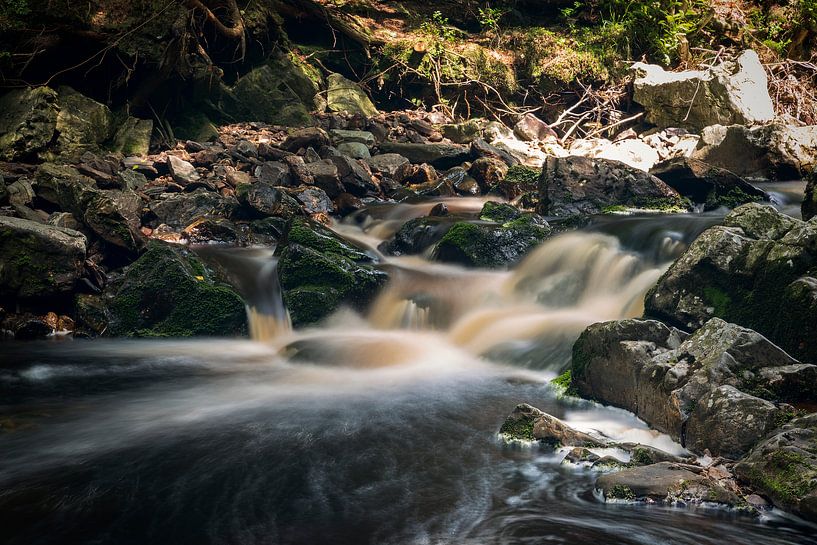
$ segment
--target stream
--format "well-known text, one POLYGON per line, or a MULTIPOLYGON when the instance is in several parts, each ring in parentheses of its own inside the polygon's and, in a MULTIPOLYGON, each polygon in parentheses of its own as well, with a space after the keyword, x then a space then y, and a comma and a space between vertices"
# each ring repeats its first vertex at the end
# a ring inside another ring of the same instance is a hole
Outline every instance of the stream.
MULTIPOLYGON (((711 507, 605 503, 593 489, 597 472, 560 463, 567 452, 499 441, 497 430, 517 403, 527 402, 580 429, 683 453, 682 447, 624 411, 558 395, 550 381, 569 364, 571 345, 587 324, 642 315, 644 294, 698 234, 724 217, 722 212, 667 216, 604 216, 586 227, 548 240, 511 271, 470 270, 414 257, 382 258, 393 279, 365 315, 342 309, 319 328, 292 331, 281 305, 270 250, 206 250, 229 271, 249 302, 254 340, 218 339, 174 340, 69 340, 4 344, 0 358, 0 540, 3 544, 109 543, 238 544, 585 544, 817 544, 817 528, 774 509, 757 516, 711 507)), ((377 246, 409 218, 426 215, 436 202, 373 207, 334 227, 337 232, 377 253, 377 246)), ((453 215, 475 215, 482 206, 481 199, 460 199, 447 203, 453 215)), ((788 211, 794 198, 781 191, 779 206, 788 211)))

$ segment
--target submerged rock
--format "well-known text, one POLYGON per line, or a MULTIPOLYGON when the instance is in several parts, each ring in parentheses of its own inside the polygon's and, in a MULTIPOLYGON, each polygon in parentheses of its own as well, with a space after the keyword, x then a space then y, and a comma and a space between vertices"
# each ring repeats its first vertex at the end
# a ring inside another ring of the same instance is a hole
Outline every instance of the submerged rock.
POLYGON ((747 204, 736 209, 725 217, 723 225, 713 227, 704 232, 668 270, 648 293, 645 300, 645 314, 687 329, 697 329, 714 316, 757 330, 796 356, 806 361, 817 361, 817 326, 811 313, 815 307, 814 277, 817 258, 814 249, 817 242, 817 223, 801 221, 780 213, 770 206, 747 204))
POLYGON ((247 331, 247 322, 244 302, 235 290, 228 285, 221 282, 189 251, 159 242, 151 242, 147 251, 127 269, 121 281, 113 290, 113 294, 108 306, 111 316, 108 333, 114 336, 161 337, 213 336, 227 336, 244 335, 247 331))
POLYGON ((733 61, 727 61, 707 70, 691 70, 679 72, 667 72, 660 66, 637 63, 633 66, 636 76, 634 83, 634 100, 645 107, 647 121, 660 127, 679 127, 699 129, 715 124, 738 124, 747 125, 767 123, 775 118, 774 106, 768 91, 768 78, 758 56, 754 51, 747 50, 733 61))
POLYGON ((772 500, 775 506, 791 511, 804 518, 817 523, 817 412, 791 421, 754 448, 735 468, 737 475, 772 500))
POLYGON ((0 217, 0 289, 0 296, 15 298, 35 298, 70 293, 83 274, 86 254, 86 238, 82 233, 69 229, 46 225, 23 219, 7 217, 0 217))
POLYGON ((499 433, 508 440, 539 441, 552 446, 598 447, 606 443, 605 440, 573 429, 560 420, 527 404, 521 404, 516 406, 514 410, 507 418, 501 427, 499 433))
POLYGON ((539 212, 544 215, 563 216, 582 214, 597 214, 612 206, 621 206, 635 208, 684 211, 689 207, 676 191, 659 179, 640 170, 616 161, 573 156, 564 158, 548 157, 544 165, 539 182, 539 212))

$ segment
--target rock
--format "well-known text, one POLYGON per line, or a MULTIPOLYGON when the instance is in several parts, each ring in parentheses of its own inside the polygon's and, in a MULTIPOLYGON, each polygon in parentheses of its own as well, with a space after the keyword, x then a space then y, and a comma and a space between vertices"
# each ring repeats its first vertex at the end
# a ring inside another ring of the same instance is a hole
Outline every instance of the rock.
POLYGON ((292 130, 281 145, 282 149, 292 152, 296 152, 300 149, 311 147, 318 149, 322 146, 328 146, 330 142, 328 134, 322 129, 318 127, 307 127, 307 128, 292 130))
POLYGON ((433 144, 399 143, 385 142, 380 145, 380 152, 397 154, 406 158, 413 164, 427 163, 440 170, 445 170, 459 165, 468 160, 470 153, 469 149, 458 145, 437 143, 433 144))
POLYGON ((813 173, 808 176, 804 195, 804 199, 801 206, 802 219, 807 221, 817 215, 817 177, 813 173))
POLYGON ((345 191, 359 197, 374 196, 379 194, 379 188, 375 183, 370 173, 356 160, 349 157, 341 156, 336 156, 331 158, 332 163, 336 166, 338 175, 345 191))
POLYGON ((440 240, 453 225, 451 220, 439 217, 423 217, 410 220, 402 225, 393 238, 383 249, 386 253, 397 256, 406 255, 416 255, 421 254, 440 240))
POLYGON ((766 126, 749 128, 741 125, 724 126, 716 125, 704 129, 699 147, 692 156, 714 167, 726 169, 739 176, 747 178, 789 180, 800 179, 813 169, 817 163, 817 126, 800 127, 776 123, 766 126))
POLYGON ((318 71, 302 61, 294 54, 281 53, 270 56, 266 64, 252 70, 240 78, 232 88, 224 89, 221 99, 221 109, 234 121, 262 122, 292 127, 308 125, 312 120, 309 112, 324 110, 325 102, 320 94, 321 77, 318 71))
POLYGON ((103 296, 88 294, 77 294, 74 301, 76 310, 75 314, 77 324, 80 329, 89 331, 95 335, 101 335, 107 330, 110 319, 110 315, 107 304, 103 296))
POLYGON ((46 163, 39 168, 36 179, 36 192, 39 197, 58 206, 64 211, 69 212, 82 221, 94 234, 107 243, 133 253, 139 253, 144 246, 144 238, 139 230, 140 222, 141 199, 134 193, 127 191, 110 191, 97 189, 93 180, 82 175, 72 167, 55 165, 46 163))
POLYGON ((504 150, 498 148, 488 143, 481 139, 477 139, 471 142, 470 151, 471 157, 474 159, 485 157, 495 158, 501 160, 510 167, 520 164, 520 161, 510 153, 504 150))
POLYGON ((480 224, 465 222, 458 222, 449 229, 436 246, 432 255, 433 260, 475 267, 494 268, 507 266, 516 263, 552 234, 551 228, 541 217, 528 214, 501 225, 480 224))
POLYGON ((499 184, 506 176, 508 172, 508 167, 504 162, 499 159, 488 157, 481 157, 474 161, 468 173, 471 177, 475 179, 483 192, 487 192, 491 188, 499 184))
POLYGON ((688 206, 682 200, 679 194, 659 179, 642 171, 616 161, 578 157, 568 157, 564 158, 548 157, 539 180, 539 212, 544 215, 563 216, 582 214, 597 214, 612 206, 667 210, 685 210, 688 206))
MULTIPOLYGON (((585 330, 573 346, 572 385, 581 395, 630 410, 658 430, 669 434, 694 452, 702 453, 707 449, 715 455, 738 458, 772 430, 781 413, 775 405, 755 395, 767 395, 773 401, 798 401, 802 393, 789 395, 790 388, 774 384, 775 370, 793 371, 798 362, 758 333, 718 319, 713 319, 686 339, 676 330, 656 321, 628 320, 595 324, 585 330)), ((797 375, 809 376, 817 371, 807 364, 785 381, 795 385, 800 379, 797 375)))
POLYGON ((177 157, 169 154, 168 159, 168 166, 171 174, 176 182, 183 186, 184 186, 202 179, 192 164, 177 157))
POLYGON ((198 219, 205 217, 222 217, 227 218, 232 216, 238 207, 238 203, 234 197, 225 197, 213 192, 202 189, 198 189, 190 193, 168 194, 162 194, 161 199, 150 201, 150 210, 157 220, 154 224, 165 224, 178 229, 186 227, 198 219))
POLYGON ((245 246, 250 242, 242 229, 232 222, 224 218, 212 218, 204 217, 196 220, 192 223, 184 228, 183 232, 186 237, 188 242, 192 244, 201 244, 218 243, 235 245, 240 246, 245 246))
MULTIPOLYGON (((290 169, 286 164, 275 161, 266 161, 255 168, 254 174, 259 182, 272 186, 287 186, 291 184, 290 173, 290 169)), ((245 180, 244 183, 250 183, 250 180, 245 180)), ((304 184, 307 181, 301 180, 304 184)))
POLYGON ((201 111, 184 111, 179 117, 173 125, 174 134, 177 138, 190 140, 198 142, 211 142, 216 140, 220 137, 218 128, 210 118, 201 111))
POLYGON ((54 333, 54 328, 50 325, 41 317, 37 317, 29 315, 25 315, 19 319, 14 321, 12 328, 15 340, 34 340, 46 338, 54 333))
POLYGON ((112 150, 120 152, 127 156, 143 156, 149 154, 153 124, 152 120, 139 119, 129 116, 119 127, 116 131, 113 140, 112 150))
POLYGON ((72 292, 77 281, 83 276, 87 241, 83 234, 74 230, 46 225, 22 219, 7 217, 0 217, 0 291, 1 297, 24 298, 46 297, 72 292))
POLYGON ((457 144, 468 144, 481 136, 483 120, 475 119, 470 119, 461 123, 453 124, 446 124, 441 127, 442 134, 446 138, 457 144))
POLYGON ((519 210, 510 204, 489 201, 484 204, 479 217, 482 221, 489 221, 502 224, 518 219, 522 214, 519 210))
POLYGON ((370 303, 388 278, 386 273, 375 268, 371 256, 340 238, 331 231, 317 224, 301 219, 295 219, 291 223, 286 236, 286 243, 280 251, 279 274, 285 302, 295 326, 307 325, 320 321, 342 305, 349 305, 360 310, 370 303))
MULTIPOLYGON (((538 180, 540 176, 540 171, 523 165, 517 165, 509 168, 506 175, 491 189, 497 192, 503 196, 508 200, 513 201, 525 195, 529 197, 528 201, 535 200, 538 204, 538 180)), ((530 208, 533 206, 523 205, 530 208)))
POLYGON ((726 61, 711 69, 699 71, 667 72, 661 66, 637 63, 633 66, 636 76, 634 83, 634 100, 645 107, 647 121, 660 127, 679 127, 699 129, 716 124, 728 125, 733 124, 750 125, 768 123, 775 118, 774 108, 768 90, 768 79, 764 68, 755 52, 748 49, 733 61, 726 61))
POLYGON ((346 112, 352 114, 358 114, 368 117, 375 117, 379 112, 364 91, 355 83, 349 80, 340 74, 334 73, 327 76, 327 106, 330 111, 339 112, 346 112))
POLYGON ((469 175, 466 170, 461 167, 454 167, 443 175, 441 178, 451 185, 457 194, 467 196, 476 196, 481 194, 481 190, 476 180, 469 175))
POLYGON ((281 190, 265 184, 258 182, 253 184, 241 184, 236 189, 236 196, 238 201, 245 209, 249 210, 251 216, 258 218, 274 216, 288 219, 301 214, 300 203, 281 190))
POLYGON ((726 170, 709 165, 697 159, 683 157, 679 157, 659 163, 650 172, 679 193, 697 203, 706 203, 706 209, 713 209, 723 206, 731 208, 750 202, 769 201, 770 197, 766 192, 754 186, 744 179, 726 170))
POLYGON ((550 128, 548 124, 541 120, 533 114, 529 113, 523 116, 514 127, 513 131, 516 136, 522 140, 527 141, 543 141, 549 139, 558 139, 558 135, 550 128))
POLYGON ((339 143, 359 143, 364 145, 368 148, 374 146, 376 141, 373 133, 366 131, 336 129, 332 129, 330 133, 334 142, 339 143))
POLYGON ((53 139, 59 108, 57 104, 57 92, 47 87, 14 89, 0 98, 0 160, 13 161, 32 157, 45 150, 53 139))
POLYGON ((661 159, 658 151, 647 143, 639 139, 626 139, 614 142, 606 139, 595 138, 591 139, 575 140, 571 145, 569 151, 571 155, 612 160, 618 161, 643 171, 648 171, 661 159))
POLYGON ((800 221, 780 213, 770 206, 747 204, 736 209, 726 216, 722 225, 712 227, 700 235, 648 293, 645 299, 645 314, 686 329, 697 329, 713 316, 757 330, 803 361, 817 361, 817 341, 807 333, 814 330, 813 319, 807 313, 814 300, 807 296, 816 261, 814 250, 817 239, 817 223, 800 221))
POLYGON ((332 214, 335 210, 335 205, 325 192, 319 188, 302 187, 294 190, 292 190, 292 194, 300 203, 304 212, 310 215, 319 214, 332 214))
POLYGON ((370 151, 366 145, 358 142, 342 142, 337 147, 338 152, 351 158, 356 159, 366 159, 371 157, 370 151))
POLYGON ((68 87, 60 87, 58 91, 58 101, 60 109, 56 123, 56 131, 58 135, 56 144, 60 156, 64 159, 72 159, 79 158, 84 152, 97 150, 113 136, 113 115, 108 107, 89 98, 68 87))
POLYGON ((379 173, 392 178, 395 178, 401 169, 410 164, 409 160, 398 154, 388 153, 374 156, 364 160, 373 172, 379 173))
POLYGON ((414 165, 408 177, 404 180, 410 190, 421 196, 428 197, 447 197, 454 196, 454 189, 446 178, 439 178, 433 168, 428 165, 414 165), (416 180, 419 183, 411 183, 416 180))
POLYGON ((777 423, 780 417, 779 410, 770 402, 742 392, 733 386, 726 385, 716 388, 698 399, 686 423, 686 447, 695 452, 703 452, 712 445, 716 445, 715 449, 709 449, 716 455, 732 459, 738 459, 760 440, 777 427, 777 423))
POLYGON ((737 475, 771 500, 775 506, 791 511, 809 521, 817 522, 817 413, 812 414, 791 421, 754 448, 734 469, 737 475))
POLYGON ((586 448, 580 447, 576 447, 571 449, 562 461, 562 464, 570 463, 575 464, 591 464, 599 460, 601 458, 586 448))
POLYGON ((601 490, 605 500, 643 501, 648 500, 670 503, 679 502, 697 504, 706 502, 723 504, 731 506, 741 505, 741 500, 736 495, 702 473, 694 470, 694 466, 682 465, 666 462, 633 468, 600 476, 596 482, 596 488, 601 490))
POLYGON ((115 288, 109 306, 111 317, 108 333, 114 336, 158 337, 219 336, 245 335, 247 331, 247 322, 244 302, 232 288, 222 283, 191 253, 181 248, 157 242, 151 242, 146 252, 128 268, 120 284, 115 288))
POLYGON ((516 406, 514 410, 507 418, 501 427, 499 433, 507 440, 539 441, 554 446, 599 447, 607 442, 603 439, 592 436, 569 427, 562 421, 527 404, 521 404, 516 406))

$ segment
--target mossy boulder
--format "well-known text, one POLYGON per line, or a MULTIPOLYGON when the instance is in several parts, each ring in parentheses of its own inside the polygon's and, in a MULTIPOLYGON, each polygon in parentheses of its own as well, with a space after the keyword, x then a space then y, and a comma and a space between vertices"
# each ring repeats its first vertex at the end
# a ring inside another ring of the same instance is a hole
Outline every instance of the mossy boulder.
POLYGON ((121 123, 114 136, 111 150, 120 152, 126 156, 134 156, 145 155, 149 153, 150 144, 153 128, 153 124, 152 120, 139 119, 129 116, 121 123))
POLYGON ((82 233, 69 229, 46 225, 23 219, 7 217, 0 217, 0 278, 0 297, 23 298, 46 297, 71 292, 84 271, 84 263, 86 255, 86 238, 82 233))
POLYGON ((770 206, 747 204, 736 209, 725 218, 722 225, 713 227, 704 232, 668 270, 646 296, 645 303, 646 314, 685 329, 697 329, 713 316, 757 330, 803 361, 817 361, 817 343, 812 335, 814 316, 809 310, 814 308, 810 280, 817 272, 817 255, 814 249, 817 242, 817 225, 816 221, 803 222, 780 213, 770 206), (797 313, 790 313, 793 303, 797 313))
POLYGON ((336 112, 347 112, 351 114, 359 114, 369 118, 377 115, 378 111, 366 93, 354 82, 337 73, 332 73, 327 78, 327 106, 329 110, 336 112))
POLYGON ((806 416, 792 420, 755 447, 735 468, 736 474, 771 500, 775 506, 791 511, 808 520, 817 522, 817 412, 806 416))
POLYGON ((441 217, 423 217, 410 220, 402 225, 391 241, 381 248, 391 255, 413 255, 420 254, 438 242, 447 232, 453 224, 451 218, 441 217))
POLYGON ((505 223, 478 223, 461 221, 453 225, 440 240, 433 252, 433 259, 440 261, 474 267, 497 268, 511 265, 519 261, 532 250, 552 234, 551 226, 539 216, 531 214, 525 214, 505 223))
POLYGON ((0 160, 13 161, 33 156, 46 149, 53 140, 59 111, 56 91, 47 87, 15 89, 0 97, 0 160))
POLYGON ((347 242, 326 228, 308 220, 297 218, 292 220, 279 256, 279 274, 284 300, 289 311, 294 325, 301 326, 318 322, 344 304, 361 311, 371 302, 388 278, 386 273, 376 268, 373 257, 365 251, 347 242))
POLYGON ((56 151, 61 159, 70 160, 77 160, 85 151, 96 151, 102 148, 112 137, 114 133, 114 116, 107 106, 85 96, 69 87, 59 87, 58 92, 58 102, 60 109, 56 122, 57 142, 56 151))
POLYGON ((604 446, 606 442, 603 438, 597 437, 575 430, 560 420, 528 404, 523 403, 516 406, 514 410, 506 419, 499 431, 500 435, 507 440, 538 441, 547 445, 556 446, 596 447, 604 446))
POLYGON ((158 337, 225 336, 245 335, 247 331, 247 321, 244 301, 233 288, 223 283, 191 253, 184 249, 157 242, 151 242, 146 252, 128 268, 119 285, 115 287, 109 306, 111 317, 108 333, 115 336, 158 337))

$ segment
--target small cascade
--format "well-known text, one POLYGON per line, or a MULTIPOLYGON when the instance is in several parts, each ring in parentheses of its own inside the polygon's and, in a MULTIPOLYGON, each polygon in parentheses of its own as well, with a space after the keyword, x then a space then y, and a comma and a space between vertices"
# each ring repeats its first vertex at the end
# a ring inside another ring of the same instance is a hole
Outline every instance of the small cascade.
POLYGON ((231 248, 215 246, 203 246, 194 249, 200 256, 220 268, 244 298, 247 303, 247 313, 251 339, 258 341, 265 342, 287 336, 292 333, 292 323, 288 312, 284 304, 277 271, 278 260, 274 255, 274 248, 231 248))

